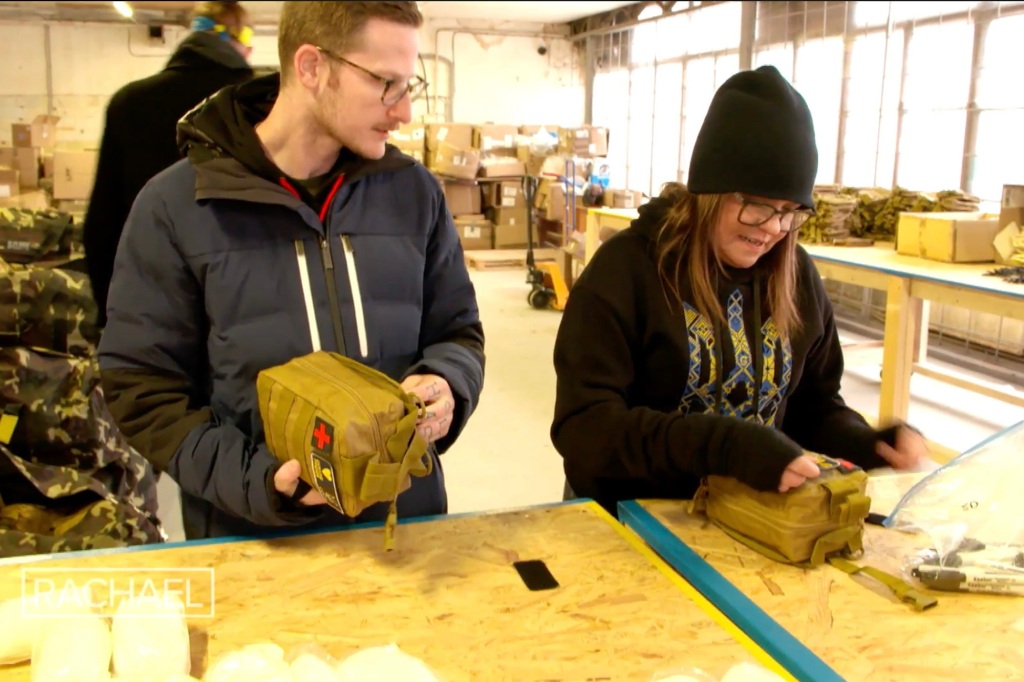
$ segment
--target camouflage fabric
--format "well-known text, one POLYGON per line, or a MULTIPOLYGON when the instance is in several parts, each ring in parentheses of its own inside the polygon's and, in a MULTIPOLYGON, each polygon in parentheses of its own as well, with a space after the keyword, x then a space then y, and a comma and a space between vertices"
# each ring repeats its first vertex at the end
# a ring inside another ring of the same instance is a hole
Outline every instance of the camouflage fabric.
POLYGON ((84 356, 92 353, 99 339, 99 331, 96 324, 97 311, 88 276, 71 270, 14 264, 0 260, 0 343, 43 348, 84 356))
POLYGON ((41 506, 24 504, 9 505, 0 510, 0 556, 22 556, 61 552, 124 547, 130 546, 133 533, 142 529, 125 512, 122 505, 106 500, 97 500, 77 511, 70 511, 65 515, 41 506))
POLYGON ((70 253, 81 252, 85 249, 83 245, 84 239, 84 222, 73 218, 69 215, 70 223, 65 231, 60 244, 60 253, 70 253))
POLYGON ((27 263, 58 256, 69 252, 73 229, 73 221, 70 214, 52 209, 37 210, 12 208, 0 208, 0 256, 11 262, 27 263))
POLYGON ((0 397, 6 414, 18 417, 9 445, 21 456, 32 461, 63 466, 74 465, 95 466, 94 459, 101 426, 95 422, 95 410, 90 408, 90 397, 99 385, 99 367, 95 357, 81 358, 50 351, 21 348, 0 348, 0 397))
POLYGON ((0 471, 16 475, 29 484, 31 494, 13 497, 6 492, 17 488, 5 483, 4 501, 0 501, 0 556, 16 556, 163 542, 166 538, 157 516, 156 478, 150 464, 131 447, 114 424, 99 386, 94 386, 88 398, 88 422, 94 425, 94 446, 88 449, 70 448, 80 458, 67 466, 33 461, 0 444, 0 471))

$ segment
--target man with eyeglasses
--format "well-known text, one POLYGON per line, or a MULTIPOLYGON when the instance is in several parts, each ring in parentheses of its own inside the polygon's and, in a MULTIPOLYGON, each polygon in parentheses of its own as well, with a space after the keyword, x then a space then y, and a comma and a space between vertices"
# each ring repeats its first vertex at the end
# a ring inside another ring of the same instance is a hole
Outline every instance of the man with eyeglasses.
POLYGON ((151 181, 136 201, 118 254, 108 307, 108 324, 99 349, 104 389, 113 414, 131 443, 180 485, 186 535, 190 538, 256 534, 286 524, 331 525, 384 519, 388 505, 373 505, 356 519, 342 517, 299 481, 298 460, 280 466, 266 448, 254 384, 260 370, 320 349, 341 353, 388 374, 427 404, 417 428, 431 446, 432 472, 398 497, 399 517, 445 513, 448 502, 438 455, 453 445, 477 404, 484 378, 484 338, 475 295, 441 187, 424 167, 386 143, 390 132, 411 119, 411 103, 427 86, 416 74, 420 13, 415 2, 285 2, 279 32, 280 73, 223 90, 186 115, 179 123, 178 140, 188 158, 151 181))
POLYGON ((640 209, 637 221, 602 245, 575 284, 561 322, 555 346, 557 393, 551 439, 564 460, 568 494, 594 498, 614 514, 621 499, 693 497, 701 478, 710 474, 734 477, 759 490, 785 492, 819 475, 819 467, 804 450, 849 460, 864 467, 916 468, 928 454, 922 435, 904 423, 875 430, 839 394, 844 362, 831 306, 813 262, 796 241, 801 226, 813 212, 818 157, 811 113, 804 99, 772 66, 732 75, 715 94, 693 148, 687 185, 669 183, 658 197, 640 209))

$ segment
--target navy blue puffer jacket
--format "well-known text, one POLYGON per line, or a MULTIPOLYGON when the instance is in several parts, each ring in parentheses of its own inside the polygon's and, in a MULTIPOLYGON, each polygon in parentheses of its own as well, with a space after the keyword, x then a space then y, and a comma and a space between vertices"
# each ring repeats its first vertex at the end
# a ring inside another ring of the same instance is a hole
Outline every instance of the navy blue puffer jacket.
POLYGON ((265 447, 255 388, 257 372, 320 348, 346 354, 399 380, 412 373, 441 374, 456 395, 456 420, 447 437, 436 444, 434 474, 417 480, 398 500, 401 517, 445 513, 447 506, 442 470, 436 456, 452 445, 476 406, 483 383, 483 337, 475 295, 440 185, 423 166, 389 146, 383 160, 368 161, 342 151, 342 173, 319 213, 313 208, 264 155, 253 128, 268 112, 280 86, 276 75, 225 89, 187 115, 179 125, 179 141, 189 157, 158 175, 138 194, 118 249, 99 355, 104 389, 117 423, 133 446, 180 485, 187 537, 253 535, 286 524, 336 525, 384 518, 387 505, 375 505, 353 520, 326 508, 293 508, 271 485, 277 463, 265 447))

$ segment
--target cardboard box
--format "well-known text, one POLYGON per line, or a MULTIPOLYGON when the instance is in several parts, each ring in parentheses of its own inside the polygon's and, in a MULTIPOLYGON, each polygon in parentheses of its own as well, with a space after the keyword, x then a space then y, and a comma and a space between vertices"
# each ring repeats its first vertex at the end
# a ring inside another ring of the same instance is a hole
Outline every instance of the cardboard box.
POLYGON ((474 147, 480 150, 485 157, 492 154, 499 156, 515 156, 519 131, 518 127, 513 125, 492 125, 479 125, 474 128, 474 147))
MULTIPOLYGON (((487 215, 494 224, 494 248, 502 248, 523 247, 527 246, 528 224, 528 209, 524 206, 513 208, 487 208, 487 215)), ((535 245, 537 236, 535 231, 534 238, 535 245)))
POLYGON ((94 151, 77 151, 57 150, 54 154, 53 198, 57 200, 76 199, 89 200, 94 182, 98 154, 94 151))
POLYGON ((37 189, 39 185, 41 154, 39 148, 27 147, 2 147, 0 151, 0 167, 12 168, 19 171, 21 187, 25 189, 37 189))
POLYGON ((607 128, 601 127, 591 127, 590 144, 589 148, 590 156, 595 157, 606 157, 608 153, 608 141, 609 133, 607 128))
POLYGON ((19 171, 15 169, 5 168, 0 168, 0 200, 18 195, 20 192, 20 184, 19 171))
POLYGON ((454 223, 464 250, 489 250, 493 248, 494 228, 491 222, 487 220, 481 215, 474 216, 464 216, 454 219, 454 223))
POLYGON ((42 178, 54 178, 54 159, 52 154, 43 154, 42 159, 42 178))
POLYGON ((426 150, 431 151, 439 149, 442 144, 446 144, 459 148, 470 150, 475 150, 473 132, 474 126, 470 124, 458 123, 432 123, 426 125, 426 150))
POLYGON ((995 252, 995 262, 1001 265, 1012 265, 1011 257, 1017 252, 1015 242, 1019 237, 1021 233, 1017 222, 1010 222, 1009 224, 1002 226, 993 241, 993 245, 995 252))
POLYGON ((1000 228, 998 218, 989 214, 957 212, 915 213, 905 212, 900 214, 897 230, 897 253, 945 262, 995 262, 996 254, 993 242, 1000 228))
POLYGON ((517 150, 517 159, 523 163, 527 174, 534 176, 550 175, 553 176, 564 176, 567 171, 567 158, 562 155, 540 155, 534 154, 526 147, 519 147, 517 150))
POLYGON ((426 148, 425 143, 426 128, 424 124, 420 123, 412 123, 408 124, 402 124, 398 130, 391 133, 389 142, 403 152, 413 157, 422 162, 426 148))
MULTIPOLYGON (((494 249, 521 248, 526 248, 527 242, 528 229, 526 223, 512 225, 510 224, 494 225, 494 249)), ((534 246, 538 246, 537 235, 535 231, 534 236, 534 246)))
POLYGON ((526 207, 526 202, 521 183, 518 181, 500 181, 498 182, 490 182, 484 184, 484 204, 488 207, 501 207, 505 208, 526 207))
POLYGON ((1001 202, 1001 206, 1005 208, 1024 208, 1024 185, 1004 185, 1001 202))
POLYGON ((16 147, 30 147, 50 149, 54 148, 56 141, 58 116, 38 115, 29 123, 18 123, 12 124, 12 144, 16 147))
POLYGON ((472 215, 481 215, 481 190, 479 184, 474 181, 461 181, 445 180, 443 185, 446 202, 450 211, 453 216, 472 215))
POLYGON ((1024 186, 1018 185, 1004 185, 1002 195, 999 222, 1000 228, 1004 228, 1012 223, 1016 223, 1018 227, 1024 226, 1024 186))
POLYGON ((487 214, 490 219, 497 225, 525 225, 528 217, 528 210, 525 206, 508 208, 500 207, 493 207, 488 209, 487 214))
POLYGON ((427 152, 427 166, 439 175, 465 179, 475 179, 480 165, 479 155, 473 150, 452 145, 438 141, 438 147, 427 152))
POLYGON ((544 179, 539 184, 534 199, 534 205, 542 214, 545 219, 556 221, 564 221, 566 217, 566 204, 565 187, 561 181, 544 179))
POLYGON ((577 157, 603 157, 608 155, 608 131, 605 127, 584 126, 577 128, 564 128, 560 130, 558 152, 577 157))
POLYGON ((43 210, 49 208, 49 198, 46 192, 41 190, 36 190, 19 194, 6 198, 0 198, 0 207, 9 208, 16 208, 26 210, 43 210))
POLYGON ((643 198, 642 192, 632 190, 614 189, 604 189, 602 196, 602 205, 606 207, 615 208, 637 208, 641 205, 643 198))
POLYGON ((492 157, 483 160, 480 167, 479 176, 487 178, 502 177, 521 177, 525 175, 527 170, 525 164, 516 158, 506 157, 492 157))
POLYGON ((566 217, 567 202, 565 188, 561 183, 555 183, 550 186, 548 194, 548 198, 545 207, 545 217, 552 220, 564 221, 566 217))

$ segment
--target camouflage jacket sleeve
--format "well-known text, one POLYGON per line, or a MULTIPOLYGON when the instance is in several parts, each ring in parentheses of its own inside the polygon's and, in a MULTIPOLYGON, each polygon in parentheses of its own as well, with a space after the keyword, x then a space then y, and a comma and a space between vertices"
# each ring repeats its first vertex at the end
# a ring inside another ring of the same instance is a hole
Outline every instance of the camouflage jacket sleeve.
POLYGON ((277 462, 265 447, 258 447, 235 426, 216 421, 205 396, 206 336, 201 285, 174 243, 173 229, 162 197, 150 185, 141 191, 126 223, 117 253, 108 299, 108 320, 98 348, 102 385, 112 415, 129 442, 160 471, 167 471, 184 492, 203 498, 221 510, 264 526, 307 522, 310 515, 300 512, 282 513, 277 494, 268 489, 277 462))

